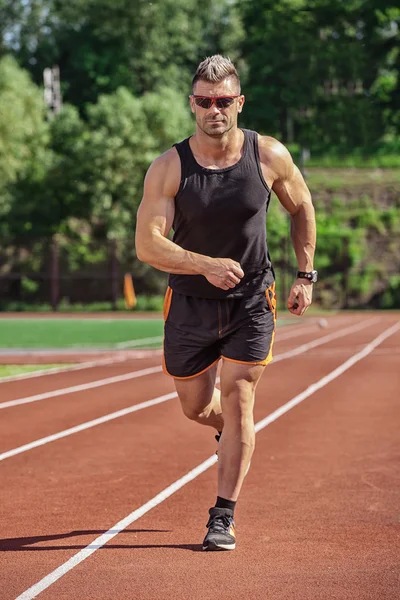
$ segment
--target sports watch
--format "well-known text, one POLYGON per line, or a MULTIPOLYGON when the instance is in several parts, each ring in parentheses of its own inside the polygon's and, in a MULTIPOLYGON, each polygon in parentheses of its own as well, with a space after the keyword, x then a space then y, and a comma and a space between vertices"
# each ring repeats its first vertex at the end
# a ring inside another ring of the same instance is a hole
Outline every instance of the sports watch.
POLYGON ((309 272, 299 271, 297 271, 297 278, 303 278, 307 279, 313 283, 317 282, 318 278, 318 274, 317 270, 313 270, 309 272))

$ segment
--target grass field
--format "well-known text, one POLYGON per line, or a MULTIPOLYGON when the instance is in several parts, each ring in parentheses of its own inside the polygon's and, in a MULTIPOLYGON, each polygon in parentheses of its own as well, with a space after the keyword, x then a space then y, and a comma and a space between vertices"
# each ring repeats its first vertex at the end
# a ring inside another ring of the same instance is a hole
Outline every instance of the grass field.
MULTIPOLYGON (((83 348, 148 348, 161 346, 163 331, 163 319, 123 319, 101 318, 77 319, 71 318, 39 319, 19 318, 0 319, 0 349, 54 349, 83 348)), ((282 326, 292 321, 280 319, 277 326, 282 326)))
POLYGON ((36 365, 30 364, 32 365, 0 365, 0 378, 5 377, 9 377, 39 370, 49 369, 59 367, 63 367, 66 365, 56 364, 36 365))
MULTIPOLYGON (((21 318, 11 319, 0 320, 0 348, 57 348, 88 347, 114 347, 118 344, 138 341, 147 338, 159 337, 159 341, 143 343, 146 346, 160 344, 163 333, 163 319, 145 319, 141 320, 104 318, 98 319, 75 319, 71 318, 65 319, 41 319, 21 318)), ((134 342, 132 346, 138 346, 134 342)))

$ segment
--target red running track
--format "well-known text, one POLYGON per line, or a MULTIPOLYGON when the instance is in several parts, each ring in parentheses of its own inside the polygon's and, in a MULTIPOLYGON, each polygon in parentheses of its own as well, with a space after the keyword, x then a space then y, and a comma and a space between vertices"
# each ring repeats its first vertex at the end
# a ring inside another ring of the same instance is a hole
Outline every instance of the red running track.
MULTIPOLYGON (((399 565, 400 548, 399 389, 400 325, 397 315, 376 314, 329 318, 329 328, 306 327, 301 333, 294 328, 278 331, 275 349, 276 362, 267 367, 258 389, 254 420, 260 421, 318 381, 322 387, 257 433, 256 451, 236 511, 238 542, 236 552, 201 553, 208 508, 215 502, 216 466, 212 466, 135 521, 131 514, 210 457, 214 457, 215 445, 212 430, 185 420, 176 398, 116 418, 4 458, 0 463, 1 481, 0 600, 38 598, 63 600, 202 599, 212 596, 225 600, 248 599, 299 600, 397 600, 400 596, 399 565), (343 372, 334 371, 355 355, 361 359, 343 372), (385 331, 389 334, 373 349, 369 344, 385 331), (317 340, 325 342, 313 347, 303 345, 317 340), (323 378, 332 373, 331 380, 323 386, 323 378), (112 529, 130 514, 132 519, 112 529), (372 350, 361 358, 362 349, 372 350)), ((173 382, 160 372, 65 394, 67 388, 158 366, 159 357, 0 384, 0 454, 15 450, 36 441, 174 391, 173 382), (63 394, 4 408, 1 404, 64 388, 63 394)))

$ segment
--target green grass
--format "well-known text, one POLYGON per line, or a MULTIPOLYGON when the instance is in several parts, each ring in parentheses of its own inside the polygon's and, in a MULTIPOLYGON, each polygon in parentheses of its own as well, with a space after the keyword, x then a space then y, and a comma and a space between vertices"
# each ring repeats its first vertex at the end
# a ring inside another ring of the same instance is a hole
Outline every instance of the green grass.
POLYGON ((163 335, 163 321, 159 319, 140 320, 128 319, 37 319, 11 318, 6 320, 0 319, 0 348, 70 348, 75 346, 86 347, 96 347, 113 346, 120 343, 143 338, 161 336, 163 335))
POLYGON ((306 166, 306 176, 307 182, 310 187, 334 190, 347 190, 355 188, 366 187, 371 188, 379 186, 380 188, 391 186, 398 188, 400 185, 400 173, 399 169, 381 169, 377 168, 373 169, 351 168, 329 168, 306 166))
POLYGON ((47 365, 0 365, 0 378, 12 376, 35 371, 40 370, 44 370, 58 367, 62 367, 66 365, 60 364, 49 364, 47 365))
MULTIPOLYGON (((60 318, 52 319, 35 319, 22 317, 17 319, 10 318, 6 320, 0 319, 0 348, 8 349, 28 349, 32 348, 41 349, 91 348, 112 348, 121 343, 134 341, 146 338, 159 337, 160 339, 153 342, 149 341, 132 345, 133 348, 143 348, 160 347, 163 334, 163 319, 145 319, 141 320, 129 319, 113 319, 109 318, 99 319, 64 319, 60 318)), ((293 324, 293 319, 279 319, 278 326, 293 324)))

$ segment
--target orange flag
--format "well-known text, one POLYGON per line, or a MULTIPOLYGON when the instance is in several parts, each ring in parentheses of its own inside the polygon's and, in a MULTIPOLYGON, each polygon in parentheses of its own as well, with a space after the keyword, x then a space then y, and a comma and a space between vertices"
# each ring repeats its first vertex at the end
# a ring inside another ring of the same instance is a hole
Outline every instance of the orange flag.
POLYGON ((127 273, 124 276, 124 295, 126 308, 130 309, 135 307, 137 303, 137 300, 134 288, 131 274, 127 273))

